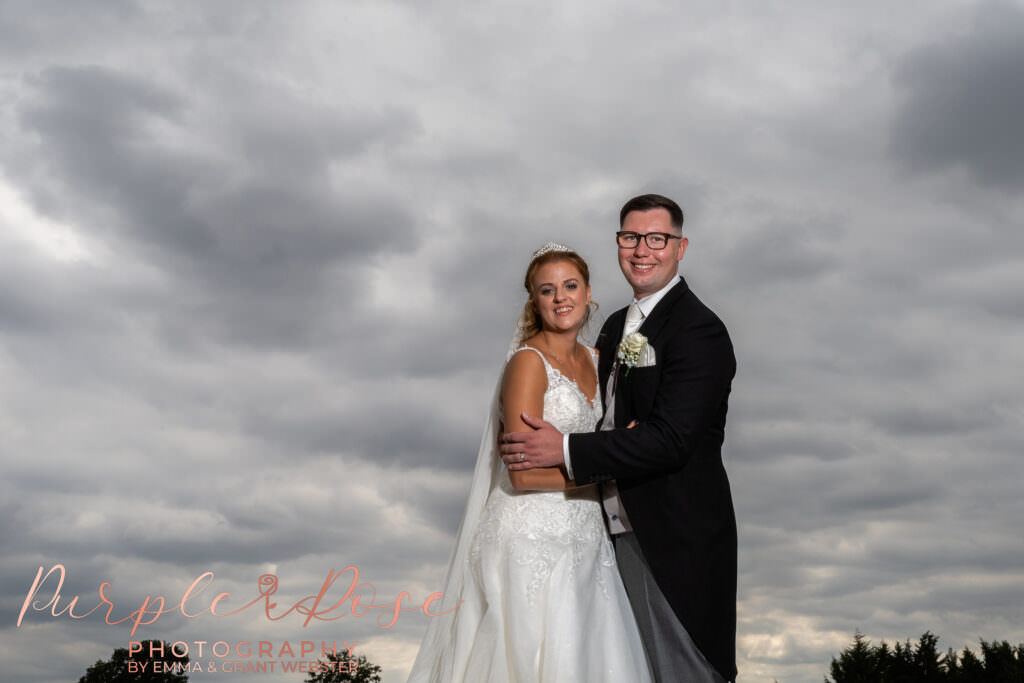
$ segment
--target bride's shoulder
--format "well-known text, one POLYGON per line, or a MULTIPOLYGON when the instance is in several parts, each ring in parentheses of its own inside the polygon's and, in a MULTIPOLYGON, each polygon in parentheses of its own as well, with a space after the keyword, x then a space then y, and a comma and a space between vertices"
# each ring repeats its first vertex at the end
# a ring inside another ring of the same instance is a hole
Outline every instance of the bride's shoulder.
POLYGON ((503 375, 503 394, 513 387, 522 390, 539 390, 543 392, 547 386, 547 373, 546 364, 542 354, 538 349, 524 344, 511 356, 506 365, 503 375))
POLYGON ((543 373, 546 363, 543 354, 539 349, 528 344, 522 344, 510 357, 506 366, 506 374, 513 368, 524 370, 533 370, 540 369, 543 373))

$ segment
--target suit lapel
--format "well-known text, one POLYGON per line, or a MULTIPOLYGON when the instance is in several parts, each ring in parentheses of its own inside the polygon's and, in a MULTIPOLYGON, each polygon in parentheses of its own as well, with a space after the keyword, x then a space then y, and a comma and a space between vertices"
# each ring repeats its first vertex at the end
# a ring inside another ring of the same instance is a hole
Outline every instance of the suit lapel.
POLYGON ((688 291, 688 287, 684 279, 680 276, 679 281, 673 288, 668 291, 642 323, 638 331, 650 340, 655 339, 670 319, 670 312, 676 302, 688 291))
MULTIPOLYGON (((689 291, 684 279, 680 276, 679 281, 661 299, 650 313, 646 317, 637 332, 648 338, 648 343, 654 346, 659 335, 671 319, 671 312, 676 302, 689 291)), ((624 426, 628 417, 633 415, 631 408, 635 400, 631 392, 637 390, 624 368, 620 367, 618 371, 619 375, 615 398, 615 414, 617 426, 624 426)), ((619 338, 624 328, 625 315, 621 324, 617 326, 619 338)))
MULTIPOLYGON (((599 388, 604 406, 608 406, 607 386, 609 376, 613 367, 617 350, 625 325, 627 307, 617 311, 610 316, 596 344, 600 353, 599 368, 599 388)), ((668 312, 674 307, 674 303, 684 295, 688 290, 685 280, 680 276, 678 284, 668 291, 642 323, 638 331, 651 340, 657 336, 671 317, 668 312)), ((619 383, 616 390, 616 420, 625 413, 625 394, 623 382, 623 369, 619 367, 619 383)))

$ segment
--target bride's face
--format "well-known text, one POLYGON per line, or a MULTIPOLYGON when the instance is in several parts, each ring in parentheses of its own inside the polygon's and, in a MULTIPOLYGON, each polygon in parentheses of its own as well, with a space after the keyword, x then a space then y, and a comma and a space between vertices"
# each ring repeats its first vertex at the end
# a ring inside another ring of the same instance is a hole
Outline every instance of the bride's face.
POLYGON ((533 278, 533 296, 535 308, 545 330, 575 330, 582 326, 591 295, 591 291, 579 269, 570 261, 555 261, 539 266, 533 278))

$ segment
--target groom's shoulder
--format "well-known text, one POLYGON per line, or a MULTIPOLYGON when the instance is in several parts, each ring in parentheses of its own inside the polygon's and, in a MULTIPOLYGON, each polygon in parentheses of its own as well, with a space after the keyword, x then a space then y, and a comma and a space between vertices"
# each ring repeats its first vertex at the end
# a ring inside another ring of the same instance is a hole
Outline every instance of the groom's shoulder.
POLYGON ((674 302, 675 317, 679 318, 680 322, 689 325, 700 325, 711 324, 725 328, 725 324, 718 315, 695 294, 682 278, 677 288, 678 294, 674 302))

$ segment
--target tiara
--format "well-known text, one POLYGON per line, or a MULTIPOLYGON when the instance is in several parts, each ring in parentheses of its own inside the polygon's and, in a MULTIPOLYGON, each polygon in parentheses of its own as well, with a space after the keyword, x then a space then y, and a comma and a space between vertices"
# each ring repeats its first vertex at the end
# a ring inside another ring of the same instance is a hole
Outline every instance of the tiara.
POLYGON ((533 252, 532 259, 535 259, 544 254, 551 252, 572 252, 572 249, 565 245, 553 242, 549 242, 533 252))

